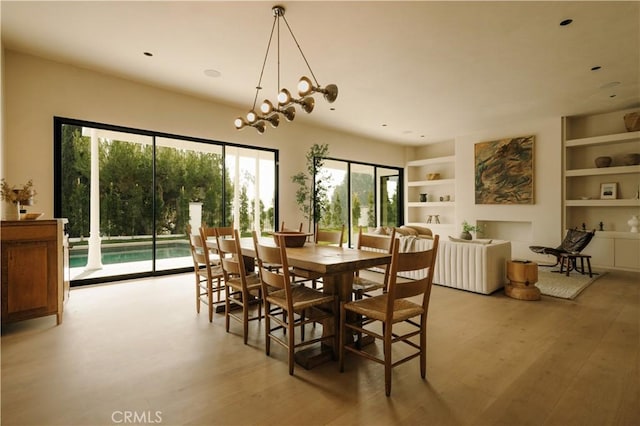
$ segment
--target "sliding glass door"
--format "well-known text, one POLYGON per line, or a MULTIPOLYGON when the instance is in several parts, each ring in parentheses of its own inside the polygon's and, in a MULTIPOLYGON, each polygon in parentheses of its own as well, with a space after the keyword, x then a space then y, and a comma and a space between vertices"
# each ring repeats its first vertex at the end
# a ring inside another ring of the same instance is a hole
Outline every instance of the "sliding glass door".
POLYGON ((152 274, 186 270, 193 266, 186 234, 189 228, 195 233, 204 224, 211 227, 233 225, 249 236, 252 229, 273 230, 277 212, 274 201, 276 197, 277 152, 180 137, 65 119, 56 119, 56 182, 55 215, 68 219, 68 231, 71 243, 70 260, 72 286, 152 274))
POLYGON ((320 180, 326 189, 326 193, 322 192, 319 204, 322 209, 322 217, 320 223, 321 228, 335 229, 345 224, 350 243, 354 243, 360 227, 371 228, 378 226, 398 226, 402 223, 401 194, 402 169, 335 159, 325 159, 321 170, 316 171, 316 181, 320 180))

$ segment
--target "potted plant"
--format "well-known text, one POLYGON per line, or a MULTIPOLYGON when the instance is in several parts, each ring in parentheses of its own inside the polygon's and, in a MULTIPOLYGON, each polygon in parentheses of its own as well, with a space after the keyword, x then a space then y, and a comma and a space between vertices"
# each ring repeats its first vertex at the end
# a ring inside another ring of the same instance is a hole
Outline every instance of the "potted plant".
POLYGON ((0 197, 4 203, 3 208, 3 220, 20 220, 20 210, 21 206, 32 205, 33 199, 37 192, 33 189, 33 181, 31 180, 21 188, 15 188, 7 183, 4 178, 1 180, 0 193, 0 197))
POLYGON ((466 220, 462 222, 462 232, 460 235, 460 239, 471 240, 473 238, 471 234, 473 232, 481 232, 482 230, 482 226, 480 225, 470 225, 466 220))

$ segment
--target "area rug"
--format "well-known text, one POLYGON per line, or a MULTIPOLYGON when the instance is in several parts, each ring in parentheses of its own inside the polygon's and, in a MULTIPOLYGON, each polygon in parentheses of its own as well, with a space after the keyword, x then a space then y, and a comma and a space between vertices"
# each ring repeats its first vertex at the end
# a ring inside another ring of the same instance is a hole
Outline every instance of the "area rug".
POLYGON ((588 274, 583 275, 573 270, 567 277, 565 273, 551 272, 558 269, 547 267, 538 267, 538 282, 535 284, 540 290, 543 295, 566 299, 574 299, 586 288, 596 280, 605 274, 605 271, 599 271, 590 278, 588 274))

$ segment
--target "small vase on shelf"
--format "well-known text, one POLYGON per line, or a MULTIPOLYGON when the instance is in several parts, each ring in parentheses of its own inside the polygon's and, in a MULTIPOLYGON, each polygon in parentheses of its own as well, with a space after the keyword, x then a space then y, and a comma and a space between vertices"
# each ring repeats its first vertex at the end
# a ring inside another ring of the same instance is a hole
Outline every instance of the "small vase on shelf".
POLYGON ((638 229, 639 221, 637 216, 635 215, 631 216, 633 217, 626 223, 630 226, 630 232, 634 233, 638 233, 638 229))
POLYGON ((20 219, 20 204, 16 202, 6 201, 2 201, 2 220, 11 221, 15 221, 20 219))

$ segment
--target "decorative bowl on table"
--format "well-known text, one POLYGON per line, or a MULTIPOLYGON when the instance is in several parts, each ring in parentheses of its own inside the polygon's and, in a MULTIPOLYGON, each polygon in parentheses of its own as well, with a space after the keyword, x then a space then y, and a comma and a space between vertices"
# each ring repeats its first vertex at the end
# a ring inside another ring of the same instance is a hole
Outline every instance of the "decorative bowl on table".
POLYGON ((35 220, 41 217, 45 213, 21 213, 20 216, 20 220, 35 220))
POLYGON ((279 243, 279 236, 284 236, 285 247, 302 247, 306 241, 308 237, 314 235, 310 233, 301 232, 297 231, 284 231, 282 232, 274 232, 273 237, 277 246, 279 243))

